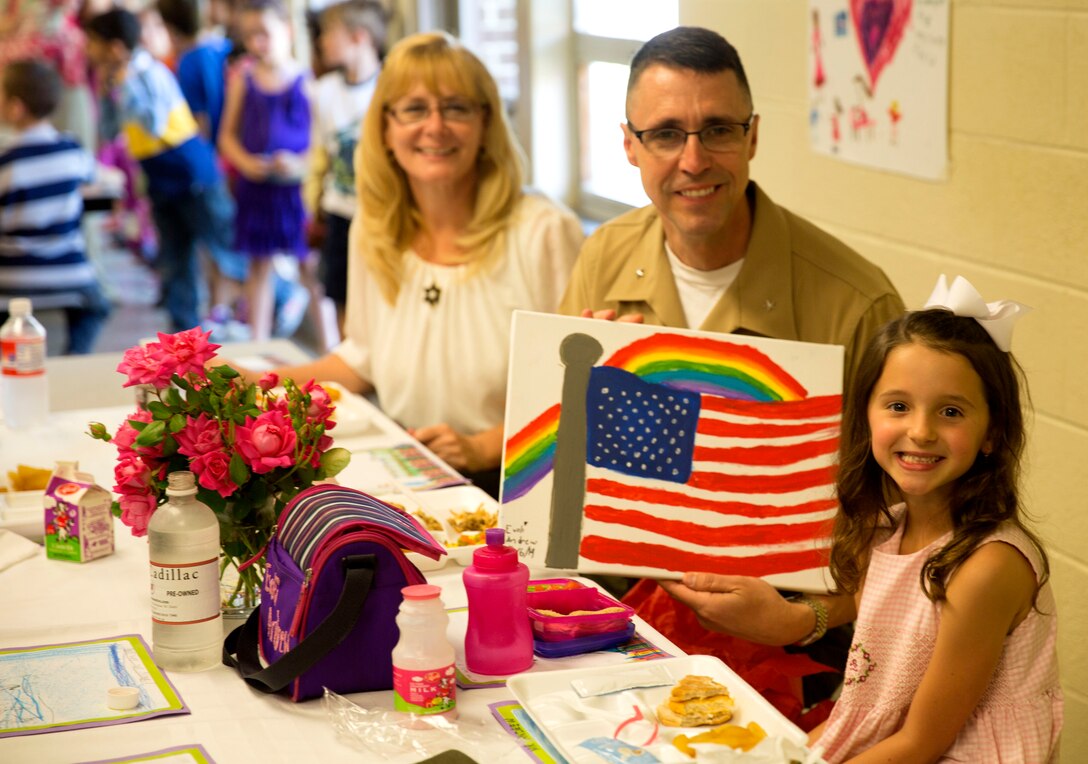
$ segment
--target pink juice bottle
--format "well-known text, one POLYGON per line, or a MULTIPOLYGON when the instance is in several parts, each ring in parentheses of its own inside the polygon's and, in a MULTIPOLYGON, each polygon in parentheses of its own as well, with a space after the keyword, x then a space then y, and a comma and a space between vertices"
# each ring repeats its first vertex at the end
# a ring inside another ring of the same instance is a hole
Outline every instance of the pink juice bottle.
POLYGON ((468 624, 465 639, 466 666, 472 673, 488 675, 510 675, 530 669, 533 661, 533 641, 527 607, 528 566, 519 562, 516 549, 504 545, 505 530, 493 527, 485 532, 487 545, 474 552, 472 565, 464 570, 463 579, 468 598, 468 624))

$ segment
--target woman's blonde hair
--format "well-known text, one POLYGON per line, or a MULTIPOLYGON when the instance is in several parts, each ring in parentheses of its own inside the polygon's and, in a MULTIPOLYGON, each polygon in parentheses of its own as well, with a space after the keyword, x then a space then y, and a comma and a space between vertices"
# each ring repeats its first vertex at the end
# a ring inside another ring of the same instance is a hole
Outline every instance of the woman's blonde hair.
POLYGON ((403 39, 390 50, 377 81, 371 105, 364 120, 355 158, 360 217, 354 229, 357 247, 389 303, 395 302, 401 281, 404 251, 412 244, 422 222, 404 172, 383 141, 389 106, 420 83, 438 97, 443 90, 456 92, 484 106, 485 124, 481 152, 477 160, 477 188, 473 216, 458 243, 465 253, 464 261, 480 267, 502 249, 512 210, 520 197, 524 174, 524 158, 510 128, 493 78, 479 59, 447 33, 421 33, 403 39))

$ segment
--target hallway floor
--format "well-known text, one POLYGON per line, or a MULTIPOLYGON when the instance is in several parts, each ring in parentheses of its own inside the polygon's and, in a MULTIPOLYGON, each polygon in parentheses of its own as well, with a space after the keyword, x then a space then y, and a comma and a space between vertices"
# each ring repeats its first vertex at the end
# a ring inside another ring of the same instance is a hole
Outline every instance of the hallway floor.
MULTIPOLYGON (((158 278, 153 268, 128 249, 113 242, 110 236, 101 230, 105 220, 105 215, 93 215, 88 231, 89 246, 104 289, 113 306, 113 310, 95 345, 95 353, 117 353, 135 345, 143 338, 154 337, 159 331, 168 331, 169 321, 166 312, 156 305, 159 298, 158 278)), ((35 314, 47 329, 48 355, 53 356, 62 354, 66 332, 63 312, 56 310, 46 310, 35 314)), ((309 353, 315 354, 318 349, 305 319, 292 339, 309 353)))

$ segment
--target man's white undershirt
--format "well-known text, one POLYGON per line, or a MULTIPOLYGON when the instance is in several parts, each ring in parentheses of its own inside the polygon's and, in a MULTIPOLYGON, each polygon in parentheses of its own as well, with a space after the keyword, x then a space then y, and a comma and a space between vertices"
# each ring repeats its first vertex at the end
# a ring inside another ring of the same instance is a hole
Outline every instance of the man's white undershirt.
POLYGON ((699 328, 714 306, 736 278, 743 264, 743 259, 722 268, 707 271, 695 269, 681 262, 666 242, 665 247, 688 327, 695 329, 699 328))

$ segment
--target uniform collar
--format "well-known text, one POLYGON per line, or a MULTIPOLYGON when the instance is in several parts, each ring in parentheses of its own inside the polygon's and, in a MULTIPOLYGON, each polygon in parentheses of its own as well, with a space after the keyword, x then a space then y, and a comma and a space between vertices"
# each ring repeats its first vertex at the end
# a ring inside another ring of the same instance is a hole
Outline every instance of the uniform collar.
MULTIPOLYGON (((793 340, 797 338, 793 301, 790 230, 784 212, 751 180, 746 192, 754 211, 752 229, 743 265, 737 278, 708 314, 703 326, 717 331, 750 334, 793 340)), ((664 247, 664 233, 659 213, 652 211, 645 222, 640 241, 607 292, 606 300, 610 302, 642 302, 648 305, 647 322, 678 328, 688 328, 664 247)))
POLYGON ((610 285, 605 298, 606 302, 620 303, 625 302, 643 303, 649 307, 644 312, 647 323, 665 326, 683 328, 687 326, 685 317, 664 247, 664 233, 660 216, 655 210, 651 210, 645 221, 636 246, 626 259, 622 269, 610 285))

